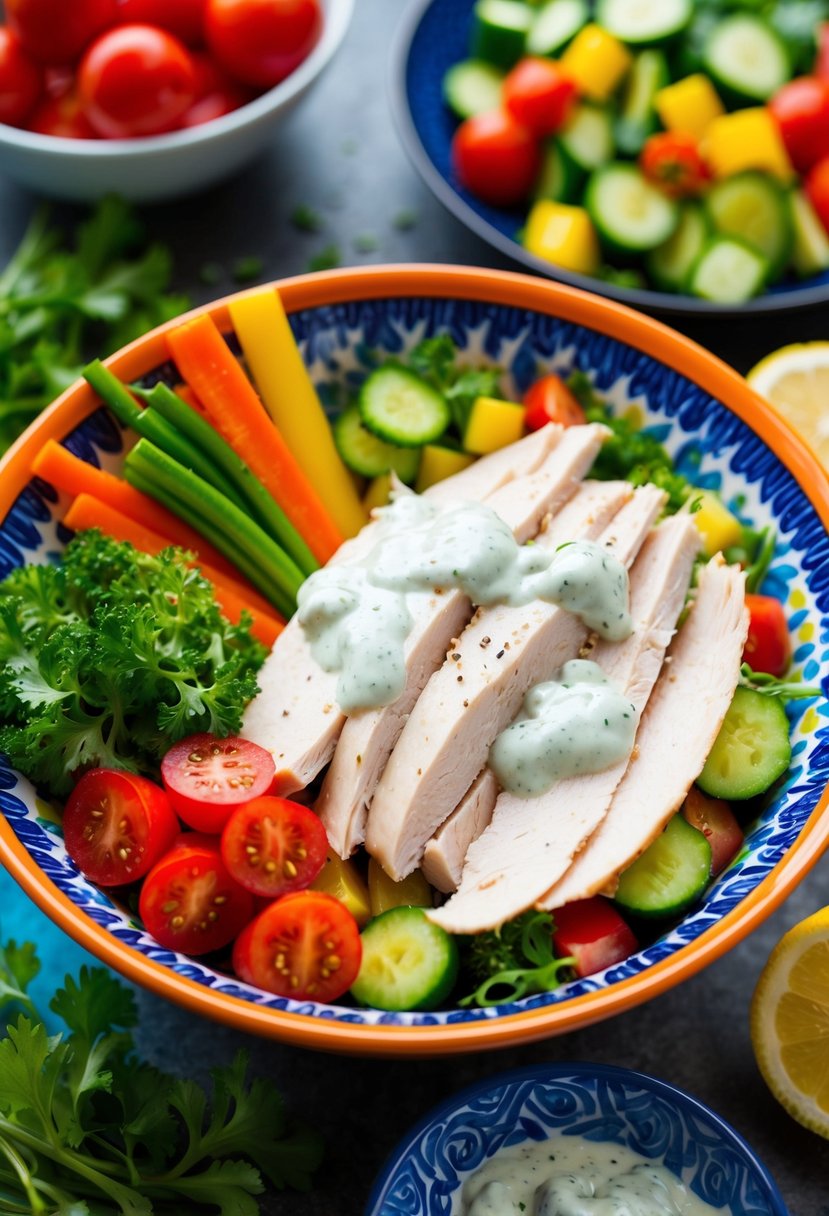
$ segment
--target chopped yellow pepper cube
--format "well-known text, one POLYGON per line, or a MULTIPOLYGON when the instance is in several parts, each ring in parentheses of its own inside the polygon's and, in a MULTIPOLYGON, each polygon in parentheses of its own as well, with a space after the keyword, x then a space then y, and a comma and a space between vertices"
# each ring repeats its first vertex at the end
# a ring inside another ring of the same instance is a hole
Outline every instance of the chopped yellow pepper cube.
POLYGON ((416 870, 400 882, 395 882, 375 859, 370 858, 368 870, 368 888, 372 917, 396 907, 432 907, 433 902, 431 887, 420 870, 416 870))
POLYGON ((530 252, 563 268, 588 275, 597 273, 601 261, 598 239, 590 217, 584 208, 546 200, 540 200, 533 205, 527 219, 522 244, 530 252))
POLYGON ((392 473, 384 473, 374 478, 369 484, 362 501, 363 508, 369 513, 374 509, 382 507, 389 503, 392 483, 392 473))
POLYGON ((597 101, 604 101, 614 92, 632 63, 632 55, 622 42, 597 24, 587 24, 576 36, 559 60, 562 71, 576 82, 581 94, 597 101))
POLYGON ((424 445, 415 488, 417 492, 421 493, 430 487, 461 471, 473 463, 474 457, 467 453, 436 445, 424 445))
POLYGON ((715 494, 704 491, 692 497, 700 499, 701 505, 692 517, 702 537, 704 553, 709 557, 730 547, 739 544, 742 538, 742 526, 737 518, 729 511, 715 494))
POLYGON ((790 181, 794 172, 775 120, 766 107, 752 107, 724 115, 713 120, 707 128, 703 151, 715 174, 720 177, 730 176, 744 170, 755 169, 768 172, 785 181, 790 181))
POLYGON ((662 124, 670 131, 681 131, 688 132, 701 139, 711 122, 725 113, 725 109, 710 79, 701 72, 687 77, 658 91, 655 97, 655 107, 662 124))
POLYGON ((523 406, 493 398, 479 397, 474 402, 468 419, 464 436, 464 447, 468 452, 483 455, 497 450, 519 440, 524 435, 524 410, 523 406))
POLYGON ((368 889, 364 880, 353 862, 342 859, 329 849, 326 861, 320 873, 311 885, 311 889, 329 894, 340 901, 352 915, 359 926, 366 924, 371 917, 372 912, 368 889))

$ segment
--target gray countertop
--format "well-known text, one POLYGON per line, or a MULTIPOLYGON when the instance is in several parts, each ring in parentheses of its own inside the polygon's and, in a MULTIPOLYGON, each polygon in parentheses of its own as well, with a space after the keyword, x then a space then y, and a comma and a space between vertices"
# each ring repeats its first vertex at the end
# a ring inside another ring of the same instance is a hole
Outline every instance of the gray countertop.
MULTIPOLYGON (((632 1012, 575 1034, 515 1050, 435 1061, 386 1062, 325 1056, 252 1039, 194 1017, 147 994, 141 994, 140 1050, 174 1072, 202 1072, 246 1046, 256 1074, 273 1078, 295 1110, 319 1127, 327 1143, 327 1159, 312 1194, 266 1196, 262 1210, 289 1216, 357 1216, 362 1212, 373 1176, 406 1128, 458 1087, 510 1067, 551 1060, 595 1060, 639 1068, 685 1087, 732 1122, 748 1139, 775 1174, 793 1216, 829 1216, 829 1145, 792 1122, 767 1092, 754 1063, 747 1027, 749 999, 770 949, 786 929, 827 902, 829 867, 824 859, 776 915, 727 956, 679 988, 632 1012)), ((386 94, 387 54, 403 4, 398 0, 357 0, 355 18, 344 47, 322 81, 279 130, 267 157, 233 181, 198 198, 144 211, 149 230, 174 248, 178 284, 200 301, 233 289, 230 267, 240 256, 259 255, 267 278, 300 272, 326 247, 336 245, 344 264, 401 261, 455 262, 505 267, 509 264, 465 230, 431 198, 406 160, 393 130, 386 94), (313 207, 322 217, 323 229, 315 235, 296 230, 289 218, 299 203, 313 207), (212 261, 228 268, 224 280, 209 288, 200 281, 201 268, 212 261), (397 225, 402 212, 414 215, 414 226, 404 231, 397 225)), ((686 331, 743 371, 775 345, 828 334, 829 307, 790 318, 689 326, 686 331)), ((35 204, 31 196, 6 183, 0 187, 0 258, 11 252, 35 204)))

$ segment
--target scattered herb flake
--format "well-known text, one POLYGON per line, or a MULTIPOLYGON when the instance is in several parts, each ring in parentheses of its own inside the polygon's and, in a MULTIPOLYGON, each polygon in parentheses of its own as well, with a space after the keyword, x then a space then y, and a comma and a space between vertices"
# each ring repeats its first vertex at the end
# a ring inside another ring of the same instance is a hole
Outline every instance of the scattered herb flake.
POLYGON ((309 233, 316 233, 322 230, 324 222, 320 214, 307 204, 299 204, 291 214, 291 222, 298 230, 309 233))
POLYGON ((251 282, 261 278, 264 268, 262 259, 255 255, 247 255, 236 260, 233 267, 233 277, 236 282, 241 284, 251 282))
POLYGON ((416 227, 418 220, 418 215, 417 211, 404 209, 397 213, 394 217, 392 222, 394 227, 400 231, 408 231, 416 227))
POLYGON ((338 246, 332 244, 327 246, 309 259, 308 266, 308 271, 321 271, 331 269, 338 267, 342 264, 341 252, 338 246))
POLYGON ((364 233, 354 238, 353 242, 353 246, 356 252, 366 254, 376 251, 379 247, 379 243, 376 237, 370 233, 364 233))
POLYGON ((214 286, 221 282, 224 276, 224 269, 221 264, 214 262, 207 262, 200 268, 199 275, 201 282, 209 286, 214 286))

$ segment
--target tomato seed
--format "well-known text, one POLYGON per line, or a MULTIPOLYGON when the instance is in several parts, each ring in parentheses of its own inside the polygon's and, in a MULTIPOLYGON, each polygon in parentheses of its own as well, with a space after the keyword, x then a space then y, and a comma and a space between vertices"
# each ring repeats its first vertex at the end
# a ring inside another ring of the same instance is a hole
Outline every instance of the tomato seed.
POLYGON ((214 897, 213 902, 215 905, 220 906, 227 902, 227 896, 222 895, 218 895, 214 897))
POLYGON ((171 926, 175 929, 181 928, 184 923, 184 917, 180 915, 175 915, 171 920, 171 926))
POLYGON ((298 872, 295 864, 290 859, 286 859, 283 865, 283 871, 286 877, 292 879, 296 877, 298 872))
POLYGON ((306 859, 307 855, 307 850, 303 844, 297 844, 294 850, 294 855, 298 860, 302 860, 306 859))
POLYGON ((331 954, 324 960, 326 965, 331 971, 335 971, 341 967, 341 958, 335 954, 331 954))
POLYGON ((166 915, 168 915, 176 909, 178 905, 178 901, 168 901, 162 905, 162 912, 166 915))
POLYGON ((270 874, 274 873, 277 868, 276 863, 272 860, 270 860, 265 863, 264 868, 266 872, 270 874))
POLYGON ((281 971, 285 966, 286 960, 285 954, 281 952, 276 955, 275 961, 275 967, 281 971))

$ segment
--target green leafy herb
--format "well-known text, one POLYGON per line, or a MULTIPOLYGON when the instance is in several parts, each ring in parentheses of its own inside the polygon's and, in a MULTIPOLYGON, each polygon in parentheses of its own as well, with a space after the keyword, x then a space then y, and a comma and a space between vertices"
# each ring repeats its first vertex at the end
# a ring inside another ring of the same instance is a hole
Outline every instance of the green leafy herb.
POLYGON ((306 1189, 321 1158, 318 1136, 288 1120, 280 1096, 265 1080, 248 1080, 246 1056, 241 1052, 230 1066, 213 1070, 211 1096, 193 1081, 175 1079, 137 1060, 131 1032, 138 1019, 132 992, 104 970, 83 968, 76 980, 68 976, 49 1006, 65 1023, 65 1032, 50 1037, 26 989, 40 968, 33 945, 9 943, 0 953, 0 1007, 19 1012, 0 1039, 0 1211, 33 1215, 94 1216, 118 1212, 130 1216, 213 1210, 227 1216, 256 1216, 265 1178, 276 1188, 306 1189))
POLYGON ((294 227, 303 232, 315 233, 321 231, 324 225, 324 221, 318 212, 306 204, 301 204, 294 208, 290 218, 294 227))
POLYGON ((172 741, 203 729, 223 736, 240 729, 243 708, 257 690, 255 674, 264 658, 264 648, 251 637, 247 621, 233 627, 220 613, 211 584, 185 564, 181 550, 170 549, 157 556, 146 555, 93 531, 79 534, 66 548, 60 566, 28 565, 13 571, 0 585, 0 745, 17 769, 57 797, 69 791, 74 772, 96 764, 152 773, 172 741))
POLYGON ((446 334, 422 340, 411 352, 407 359, 408 366, 444 396, 450 407, 453 425, 462 437, 474 401, 479 396, 499 396, 500 370, 495 368, 465 368, 457 365, 457 349, 451 338, 446 334))
POLYGON ((740 684, 769 697, 776 697, 785 701, 797 699, 813 699, 823 695, 820 687, 806 685, 798 681, 786 681, 767 673, 755 672, 748 663, 742 663, 740 674, 740 684))
POLYGON ((746 546, 749 551, 750 561, 746 568, 746 592, 754 594, 760 589, 773 559, 776 542, 776 530, 770 525, 757 532, 744 528, 744 535, 746 546))
POLYGON ((104 199, 86 223, 79 228, 73 247, 66 247, 62 233, 50 225, 45 210, 36 215, 0 278, 0 451, 4 450, 42 409, 77 378, 91 348, 108 354, 189 306, 184 296, 167 294, 171 268, 170 251, 157 244, 147 246, 134 213, 119 199, 104 199))
POLYGON ((341 253, 338 247, 332 244, 326 247, 314 256, 309 259, 308 266, 309 271, 320 271, 337 268, 341 265, 342 260, 341 253))
POLYGON ((418 220, 418 214, 415 210, 405 209, 397 213, 393 218, 392 222, 394 227, 399 231, 409 231, 416 227, 418 220))
POLYGON ((573 958, 557 959, 552 948, 553 921, 550 913, 530 911, 501 926, 500 930, 482 933, 469 940, 465 961, 468 971, 480 983, 474 992, 458 1002, 462 1006, 476 1005, 483 1007, 514 1001, 530 994, 551 991, 560 984, 563 972, 568 974, 574 963, 573 958))
POLYGON ((214 262, 207 262, 200 267, 199 275, 201 282, 208 286, 215 286, 221 282, 224 276, 224 269, 220 263, 214 262))
POLYGON ((356 252, 366 254, 376 251, 379 247, 379 243, 377 237, 370 233, 364 233, 355 237, 353 241, 353 246, 356 252))
POLYGON ((252 282, 262 277, 263 269, 263 261, 259 256, 249 255, 237 259, 233 266, 233 277, 236 282, 242 284, 252 282))

